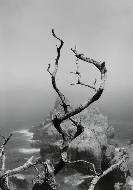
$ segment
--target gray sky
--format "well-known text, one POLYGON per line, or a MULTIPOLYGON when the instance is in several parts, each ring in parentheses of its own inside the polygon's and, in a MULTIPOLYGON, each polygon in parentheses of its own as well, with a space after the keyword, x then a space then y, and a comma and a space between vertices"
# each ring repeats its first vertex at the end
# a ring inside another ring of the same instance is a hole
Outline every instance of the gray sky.
MULTIPOLYGON (((58 77, 58 83, 63 92, 64 92, 75 102, 85 98, 87 91, 77 88, 69 87, 69 83, 73 81, 73 78, 68 73, 74 69, 74 57, 70 50, 71 47, 77 46, 78 50, 97 60, 105 60, 108 68, 108 79, 105 91, 100 104, 106 105, 107 114, 114 110, 116 115, 119 115, 128 120, 132 120, 133 106, 132 98, 133 96, 133 16, 133 0, 127 0, 58 0, 0 0, 0 81, 1 103, 6 113, 8 108, 12 110, 12 107, 16 106, 16 110, 22 108, 25 99, 27 106, 34 107, 33 104, 37 105, 45 105, 49 106, 54 94, 50 82, 49 74, 46 72, 47 64, 53 62, 56 55, 56 43, 51 34, 51 29, 54 28, 56 33, 57 34, 64 39, 65 44, 62 50, 61 64, 58 77), (37 102, 40 96, 38 90, 38 95, 31 101, 29 96, 34 96, 31 90, 43 89, 43 93, 42 98, 39 103, 37 102), (22 97, 24 92, 25 97, 21 104, 22 97), (27 104, 29 100, 31 104, 27 104), (15 105, 19 103, 19 107, 15 105)), ((88 75, 87 66, 86 64, 82 69, 84 75, 88 75)))

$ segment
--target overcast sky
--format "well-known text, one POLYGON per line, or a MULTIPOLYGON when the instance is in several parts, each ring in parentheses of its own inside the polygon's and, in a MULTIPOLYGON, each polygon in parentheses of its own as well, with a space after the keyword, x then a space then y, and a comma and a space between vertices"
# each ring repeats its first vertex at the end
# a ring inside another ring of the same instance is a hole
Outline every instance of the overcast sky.
MULTIPOLYGON (((58 83, 62 90, 64 92, 74 100, 81 100, 81 97, 85 98, 86 95, 84 90, 71 87, 68 84, 74 79, 70 76, 69 72, 74 69, 74 58, 70 48, 76 45, 78 50, 82 53, 97 60, 105 60, 108 71, 108 79, 105 91, 103 96, 101 102, 105 102, 105 107, 109 114, 114 109, 116 114, 124 116, 123 120, 126 119, 132 120, 133 107, 133 103, 132 99, 133 95, 133 0, 50 0, 0 0, 0 91, 2 95, 0 99, 5 112, 18 104, 17 108, 21 109, 24 100, 27 100, 26 105, 32 107, 39 105, 45 105, 45 100, 47 107, 54 96, 50 82, 50 78, 46 70, 48 63, 53 63, 56 53, 56 41, 51 34, 51 29, 54 28, 57 35, 63 38, 64 42, 64 46, 62 50, 62 55, 60 63, 60 68, 58 78, 58 83), (44 89, 40 99, 40 92, 39 90, 34 101, 30 100, 30 96, 35 96, 31 93, 37 89, 44 89), (25 94, 25 98, 21 103, 19 96, 23 96, 23 92, 25 94), (27 104, 29 99, 30 104, 27 104)), ((83 70, 83 75, 87 75, 88 73, 86 64, 83 70)))

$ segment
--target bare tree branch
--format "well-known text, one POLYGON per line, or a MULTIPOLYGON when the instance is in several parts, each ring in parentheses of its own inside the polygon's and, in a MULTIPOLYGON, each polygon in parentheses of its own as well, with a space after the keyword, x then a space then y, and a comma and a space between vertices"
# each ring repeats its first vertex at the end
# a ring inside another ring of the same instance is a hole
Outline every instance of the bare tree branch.
POLYGON ((77 53, 77 51, 72 49, 73 52, 76 57, 81 60, 92 64, 100 71, 101 76, 101 80, 99 88, 97 89, 95 95, 94 93, 93 97, 88 99, 88 100, 81 104, 77 107, 67 113, 63 116, 62 116, 57 119, 61 122, 79 113, 83 110, 85 109, 91 104, 96 101, 100 98, 102 94, 104 89, 107 76, 107 70, 105 66, 105 62, 98 62, 92 59, 86 57, 82 54, 77 53))
POLYGON ((45 168, 44 174, 41 179, 43 184, 43 187, 45 187, 49 190, 57 190, 57 187, 54 175, 54 169, 50 161, 48 160, 45 161, 47 162, 42 162, 42 159, 40 157, 36 159, 35 160, 33 156, 27 160, 25 164, 14 169, 5 171, 5 161, 6 157, 5 156, 4 147, 10 139, 12 135, 10 134, 8 138, 3 137, 4 141, 0 148, 1 150, 1 155, 2 165, 0 173, 0 188, 3 190, 10 190, 8 183, 8 177, 10 177, 23 171, 29 168, 30 167, 34 166, 38 164, 44 165, 44 170, 45 168), (50 188, 47 188, 48 187, 50 188))
POLYGON ((88 87, 95 90, 96 92, 96 87, 94 86, 96 82, 95 80, 95 83, 92 85, 83 83, 81 80, 81 74, 79 70, 79 66, 80 67, 78 62, 79 58, 77 58, 76 61, 76 72, 71 72, 69 73, 75 74, 78 78, 76 79, 78 79, 76 83, 69 84, 72 85, 79 85, 83 86, 88 87))
POLYGON ((1 172, 4 172, 5 170, 5 164, 6 158, 4 150, 4 148, 3 148, 1 160, 2 167, 1 168, 1 172))
POLYGON ((8 137, 9 138, 5 138, 3 135, 2 137, 4 140, 3 144, 0 146, 0 159, 2 155, 4 150, 4 146, 7 144, 10 139, 12 135, 11 133, 8 137))
POLYGON ((5 141, 3 144, 3 146, 5 146, 12 136, 12 132, 8 137, 8 138, 3 137, 5 141))
POLYGON ((7 170, 3 175, 2 177, 9 177, 13 175, 17 174, 27 169, 32 166, 36 165, 36 164, 40 163, 40 160, 42 159, 38 158, 34 161, 33 162, 34 158, 33 156, 29 158, 25 164, 23 164, 23 165, 11 170, 7 170))
POLYGON ((62 137, 63 136, 63 143, 61 149, 60 148, 61 153, 61 157, 58 163, 56 164, 54 172, 55 175, 64 167, 66 163, 70 163, 70 161, 68 161, 67 155, 67 151, 69 147, 69 144, 78 136, 84 131, 84 127, 82 126, 81 122, 82 121, 78 122, 72 118, 69 118, 72 123, 77 127, 77 130, 75 134, 72 139, 69 137, 67 133, 66 134, 65 138, 64 138, 63 134, 64 135, 66 133, 63 133, 62 137))
POLYGON ((95 175, 99 175, 98 174, 96 171, 95 165, 93 163, 83 160, 78 160, 74 161, 68 161, 66 162, 67 164, 75 166, 76 165, 80 164, 85 165, 88 169, 88 173, 89 171, 93 172, 93 178, 95 175))
POLYGON ((6 158, 4 148, 7 143, 10 139, 12 135, 11 133, 8 138, 5 138, 3 135, 2 137, 4 140, 3 144, 0 146, 0 153, 1 163, 0 178, 0 188, 3 190, 9 190, 8 177, 5 177, 3 176, 5 172, 5 164, 6 158))
POLYGON ((0 181, 0 188, 3 190, 10 190, 8 183, 8 182, 7 178, 2 178, 1 176, 0 181))
POLYGON ((59 171, 64 167, 66 163, 70 163, 67 158, 67 151, 71 142, 74 139, 79 135, 83 132, 84 128, 81 123, 76 121, 71 117, 79 113, 86 108, 93 102, 99 99, 104 89, 104 85, 106 78, 105 76, 107 71, 104 63, 97 62, 91 59, 84 57, 84 55, 82 54, 78 54, 75 47, 75 50, 72 50, 77 59, 76 60, 76 72, 72 74, 74 74, 78 77, 78 81, 77 84, 91 88, 95 90, 96 92, 93 97, 89 99, 85 102, 77 107, 71 110, 66 109, 68 108, 65 99, 65 97, 60 91, 57 87, 55 79, 58 69, 59 64, 58 64, 60 56, 60 52, 63 45, 63 41, 58 37, 55 34, 53 29, 52 32, 52 33, 55 38, 60 41, 60 45, 61 46, 57 47, 57 56, 55 60, 55 67, 53 72, 50 72, 50 64, 48 65, 48 69, 47 69, 50 74, 52 79, 52 83, 53 87, 57 93, 60 98, 62 102, 62 106, 65 112, 63 116, 57 115, 55 115, 52 119, 54 126, 57 130, 62 136, 63 140, 63 142, 61 150, 61 158, 59 162, 55 167, 55 175, 59 171), (82 82, 81 81, 81 75, 79 71, 79 65, 78 61, 79 59, 83 61, 86 61, 93 64, 96 68, 98 68, 101 74, 101 82, 100 86, 98 90, 96 90, 95 85, 96 81, 95 79, 94 85, 89 85, 82 82), (65 120, 67 119, 71 119, 70 120, 77 128, 77 130, 73 138, 73 139, 70 139, 70 138, 66 132, 62 129, 60 123, 65 120))
POLYGON ((96 90, 95 86, 89 85, 90 84, 86 84, 82 82, 80 81, 82 80, 78 80, 78 82, 76 84, 80 85, 94 89, 96 92, 96 90))
POLYGON ((65 97, 60 91, 57 86, 56 81, 56 76, 58 69, 60 56, 61 50, 63 46, 64 43, 63 40, 56 36, 55 31, 54 33, 54 29, 52 29, 52 33, 53 37, 57 39, 60 43, 59 47, 57 47, 57 57, 55 59, 55 64, 54 71, 52 72, 50 72, 50 68, 51 66, 49 63, 47 70, 50 74, 51 76, 52 81, 52 85, 54 89, 60 98, 62 102, 63 107, 66 112, 67 108, 65 101, 65 97))
MULTIPOLYGON (((33 166, 35 167, 35 165, 40 164, 44 166, 44 170, 43 173, 45 174, 40 176, 42 177, 39 177, 39 181, 41 179, 42 186, 44 189, 44 187, 49 190, 57 190, 57 187, 54 175, 54 168, 49 159, 44 162, 42 162, 42 159, 40 157, 35 159, 34 158, 33 156, 28 159, 25 164, 14 169, 5 171, 5 159, 6 159, 4 150, 4 146, 9 140, 11 136, 11 135, 7 138, 8 139, 4 138, 5 142, 1 145, 1 153, 2 165, 0 173, 0 188, 3 190, 8 190, 10 189, 8 183, 8 177, 10 177, 23 171, 33 166)), ((33 185, 36 186, 36 185, 37 184, 33 185)))
POLYGON ((5 162, 6 158, 4 150, 4 147, 10 139, 12 135, 11 133, 8 138, 2 137, 4 139, 4 143, 1 145, 0 150, 0 157, 2 161, 2 163, 0 175, 0 188, 3 190, 9 190, 8 182, 7 181, 8 177, 19 173, 33 166, 35 167, 35 165, 40 164, 43 166, 43 172, 40 174, 38 171, 38 175, 34 182, 35 182, 33 189, 36 189, 37 186, 42 187, 42 189, 53 190, 57 190, 58 188, 55 179, 55 175, 67 164, 75 166, 76 165, 81 164, 85 165, 88 169, 88 170, 92 171, 94 175, 88 176, 89 177, 93 177, 92 183, 89 190, 93 190, 93 188, 98 181, 98 180, 116 167, 116 166, 113 165, 111 170, 107 171, 107 169, 103 174, 99 175, 96 171, 95 166, 94 164, 84 160, 78 160, 74 161, 68 160, 67 151, 71 142, 84 131, 84 127, 81 123, 81 119, 80 122, 79 122, 72 118, 75 115, 79 113, 86 108, 93 102, 98 100, 103 92, 106 79, 106 75, 107 71, 105 66, 105 62, 101 63, 89 58, 85 57, 84 54, 79 54, 76 49, 72 50, 76 58, 77 58, 76 63, 77 68, 75 73, 72 74, 74 74, 78 77, 78 81, 76 84, 91 88, 95 90, 96 91, 93 97, 89 99, 85 102, 81 104, 77 107, 73 109, 68 109, 68 104, 65 97, 62 92, 58 89, 56 82, 56 77, 58 70, 59 66, 59 62, 61 54, 61 50, 63 46, 64 43, 62 39, 57 36, 54 31, 54 29, 52 29, 52 34, 55 39, 59 41, 60 45, 55 47, 57 47, 57 55, 55 59, 53 73, 51 70, 51 64, 48 64, 48 66, 47 70, 49 73, 51 77, 52 85, 54 89, 58 95, 61 100, 61 106, 62 106, 64 110, 64 114, 60 115, 54 114, 52 120, 54 126, 57 130, 62 136, 63 141, 62 146, 60 150, 61 151, 60 156, 60 160, 58 164, 54 168, 50 160, 46 160, 44 163, 41 158, 34 159, 34 157, 29 158, 25 164, 14 169, 5 171, 5 162), (96 90, 95 86, 96 80, 95 81, 93 85, 86 84, 82 82, 81 81, 81 75, 79 71, 79 65, 78 60, 81 60, 92 64, 100 71, 101 75, 101 81, 99 89, 96 90), (77 128, 75 135, 71 138, 66 131, 61 128, 61 123, 68 118, 77 128))
POLYGON ((105 176, 109 173, 111 172, 118 167, 124 162, 125 162, 128 157, 126 156, 128 155, 124 155, 120 160, 120 161, 115 164, 114 164, 109 168, 102 173, 102 175, 97 175, 92 179, 91 184, 88 190, 94 190, 95 187, 99 180, 105 176))
MULTIPOLYGON (((64 43, 63 40, 56 36, 55 31, 54 33, 54 29, 52 29, 52 33, 53 37, 57 39, 60 43, 60 44, 57 48, 57 57, 55 58, 55 62, 54 71, 52 72, 50 72, 50 68, 51 66, 49 63, 47 71, 50 73, 52 81, 52 85, 54 89, 60 98, 62 103, 62 107, 63 107, 65 113, 69 112, 68 111, 68 106, 70 105, 67 105, 65 97, 62 92, 58 89, 56 82, 56 76, 58 69, 60 56, 61 50, 63 46, 64 43)), ((68 134, 63 130, 62 129, 60 125, 60 123, 57 116, 55 114, 54 118, 52 118, 53 123, 58 132, 61 134, 64 142, 65 145, 66 143, 68 138, 68 134)))
POLYGON ((84 130, 84 128, 82 124, 81 125, 81 120, 78 122, 72 118, 69 118, 69 119, 77 128, 77 130, 73 138, 74 139, 81 134, 84 130))
POLYGON ((55 178, 54 173, 54 168, 50 161, 50 160, 47 159, 43 164, 42 162, 42 164, 44 168, 43 172, 40 173, 38 177, 34 180, 34 185, 32 190, 35 190, 39 188, 40 189, 54 190, 58 190, 58 189, 55 178))

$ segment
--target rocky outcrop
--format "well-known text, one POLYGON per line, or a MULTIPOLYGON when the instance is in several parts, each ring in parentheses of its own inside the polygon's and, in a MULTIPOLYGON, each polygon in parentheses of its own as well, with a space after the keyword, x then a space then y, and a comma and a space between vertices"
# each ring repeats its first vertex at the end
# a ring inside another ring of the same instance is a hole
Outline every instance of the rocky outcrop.
MULTIPOLYGON (((87 128, 86 128, 82 134, 75 139, 74 139, 70 145, 68 150, 68 154, 69 160, 73 160, 71 161, 78 160, 85 160, 90 162, 94 164, 97 170, 99 170, 101 169, 102 153, 102 148, 103 146, 107 146, 107 141, 106 136, 102 134, 102 139, 101 136, 99 141, 97 134, 91 130, 87 128)), ((87 168, 85 168, 81 167, 80 169, 79 167, 79 171, 87 174, 88 172, 87 168)))
MULTIPOLYGON (((89 161, 95 164, 97 169, 101 169, 101 163, 104 155, 109 145, 108 143, 110 140, 114 135, 114 129, 110 126, 109 126, 107 117, 103 116, 99 111, 98 108, 92 107, 92 106, 78 114, 73 118, 79 120, 80 117, 82 123, 84 127, 84 132, 79 136, 72 141, 68 150, 68 158, 71 160, 77 160, 82 159, 88 161, 89 161)), ((54 162, 58 161, 60 154, 59 146, 60 146, 62 142, 62 138, 53 125, 51 121, 50 121, 46 124, 44 123, 37 127, 33 128, 34 133, 33 140, 34 138, 35 142, 32 146, 41 147, 40 152, 41 156, 45 159, 47 158, 51 158, 55 161, 54 162)), ((72 136, 74 135, 76 131, 76 127, 72 125, 71 121, 67 120, 61 124, 62 128, 69 133, 71 137, 72 136)), ((63 114, 64 112, 62 108, 61 103, 59 99, 57 99, 54 108, 52 112, 53 114, 57 113, 59 114, 63 114)), ((73 109, 70 106, 69 109, 73 109)), ((82 170, 83 173, 86 170, 82 170)), ((49 115, 48 118, 50 118, 49 115)))
MULTIPOLYGON (((71 142, 68 149, 68 158, 70 161, 77 160, 83 160, 88 161, 94 164, 97 172, 105 171, 108 168, 113 164, 118 162, 121 157, 121 153, 122 153, 120 149, 112 140, 114 136, 114 131, 113 127, 108 124, 108 119, 100 113, 98 109, 92 106, 73 117, 78 120, 80 118, 85 130, 71 142)), ((47 122, 42 123, 38 126, 33 128, 32 130, 34 133, 33 139, 35 140, 33 146, 40 147, 40 154, 44 159, 49 158, 55 163, 59 161, 60 155, 60 150, 59 148, 62 143, 62 138, 53 125, 50 119, 50 114, 45 121, 47 122)), ((95 189, 100 190, 109 189, 107 190, 130 189, 133 187, 133 179, 132 181, 133 173, 133 147, 131 142, 128 146, 126 150, 129 156, 128 165, 122 164, 120 168, 114 170, 101 179, 97 184, 95 189)), ((77 186, 73 181, 74 176, 80 173, 80 175, 91 174, 90 169, 85 165, 81 164, 74 168, 78 173, 71 174, 71 183, 77 186)), ((76 127, 72 125, 71 120, 67 120, 60 125, 70 136, 74 135, 76 131, 76 127)), ((61 103, 59 99, 56 100, 55 106, 51 114, 65 114, 62 108, 61 103)), ((90 182, 87 180, 78 179, 78 189, 84 189, 88 188, 90 182)), ((64 184, 70 182, 66 176, 64 179, 64 184)), ((69 106, 69 110, 73 108, 69 106)), ((68 178, 70 175, 69 171, 68 178)), ((66 170, 63 170, 64 173, 66 170)), ((69 104, 69 102, 66 103, 69 104)))

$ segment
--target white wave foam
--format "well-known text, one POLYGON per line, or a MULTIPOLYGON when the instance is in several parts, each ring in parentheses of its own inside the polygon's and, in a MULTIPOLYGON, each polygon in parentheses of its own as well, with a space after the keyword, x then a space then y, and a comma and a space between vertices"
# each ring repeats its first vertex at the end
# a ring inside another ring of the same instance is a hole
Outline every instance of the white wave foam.
POLYGON ((41 150, 38 148, 20 148, 18 151, 21 153, 27 154, 31 154, 39 152, 41 150))
POLYGON ((28 129, 21 129, 23 130, 14 131, 14 133, 18 133, 24 135, 22 136, 26 137, 26 139, 27 141, 32 140, 33 136, 33 133, 28 131, 30 130, 28 129))
POLYGON ((28 139, 28 140, 30 143, 34 143, 38 141, 39 143, 39 140, 28 139))
POLYGON ((30 130, 28 129, 21 129, 23 130, 14 131, 14 133, 18 133, 23 134, 26 136, 33 136, 33 133, 28 131, 30 130))

